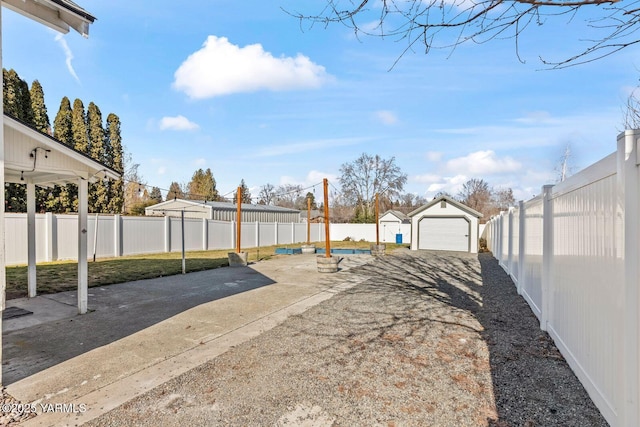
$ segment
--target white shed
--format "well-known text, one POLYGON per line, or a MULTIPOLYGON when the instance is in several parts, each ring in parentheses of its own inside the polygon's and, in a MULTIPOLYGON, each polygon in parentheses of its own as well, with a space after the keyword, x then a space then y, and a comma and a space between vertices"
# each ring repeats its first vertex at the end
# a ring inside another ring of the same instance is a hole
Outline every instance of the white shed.
MULTIPOLYGON (((405 214, 399 211, 393 210, 389 210, 379 217, 379 226, 381 241, 386 242, 392 242, 396 241, 396 234, 404 234, 409 231, 408 226, 411 222, 410 218, 405 214)), ((403 237, 403 241, 407 241, 408 235, 403 237)))
POLYGON ((478 229, 479 219, 482 214, 461 203, 446 196, 441 196, 408 214, 411 219, 411 250, 417 250, 421 249, 456 251, 478 253, 478 229))

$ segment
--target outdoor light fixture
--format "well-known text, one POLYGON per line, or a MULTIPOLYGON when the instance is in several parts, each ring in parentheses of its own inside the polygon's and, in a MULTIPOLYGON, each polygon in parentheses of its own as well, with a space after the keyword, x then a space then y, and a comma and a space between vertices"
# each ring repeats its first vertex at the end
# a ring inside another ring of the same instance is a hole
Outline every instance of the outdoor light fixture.
POLYGON ((21 171, 21 175, 20 180, 23 181, 24 181, 24 175, 23 177, 24 171, 21 171))

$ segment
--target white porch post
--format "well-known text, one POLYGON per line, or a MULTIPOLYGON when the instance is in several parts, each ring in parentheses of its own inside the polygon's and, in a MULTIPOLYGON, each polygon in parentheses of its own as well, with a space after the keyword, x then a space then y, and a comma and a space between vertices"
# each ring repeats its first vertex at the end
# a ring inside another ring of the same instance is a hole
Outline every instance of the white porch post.
POLYGON ((87 237, 88 223, 88 180, 81 178, 78 181, 78 295, 78 308, 79 314, 86 314, 88 306, 88 264, 87 259, 88 241, 87 237))
MULTIPOLYGON (((2 313, 5 308, 6 286, 5 248, 5 199, 4 195, 5 179, 4 133, 4 121, 3 102, 0 102, 0 191, 0 278, 0 360, 2 360, 2 340, 1 336, 2 324, 2 313)), ((2 67, 2 12, 2 8, 0 5, 0 70, 2 67)), ((2 384, 2 371, 0 368, 0 384, 2 384)), ((4 80, 0 75, 0 83, 4 80)))
POLYGON ((32 298, 36 296, 36 244, 35 209, 35 184, 31 183, 27 183, 27 234, 28 256, 28 297, 32 298))

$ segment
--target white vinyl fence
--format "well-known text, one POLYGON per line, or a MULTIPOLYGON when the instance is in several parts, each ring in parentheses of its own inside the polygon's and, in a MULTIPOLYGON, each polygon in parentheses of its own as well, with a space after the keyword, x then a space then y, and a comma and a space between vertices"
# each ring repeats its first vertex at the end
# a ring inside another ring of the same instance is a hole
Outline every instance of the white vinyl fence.
POLYGON ((640 131, 627 131, 618 137, 617 151, 581 172, 554 186, 544 186, 539 196, 491 219, 484 230, 488 245, 540 321, 540 327, 548 332, 610 425, 614 427, 640 425, 639 389, 640 385, 639 357, 640 309, 640 205, 640 131))
MULTIPOLYGON (((182 226, 180 217, 133 217, 117 215, 100 215, 90 214, 88 220, 88 257, 93 259, 94 251, 97 258, 150 253, 177 252, 182 251, 182 226)), ((48 213, 36 215, 36 262, 77 259, 78 252, 77 245, 77 215, 69 214, 61 215, 48 213)), ((185 218, 184 223, 185 250, 199 250, 230 249, 235 248, 236 222, 185 218)), ((307 223, 242 223, 241 236, 241 247, 250 248, 262 246, 299 244, 307 241, 307 223)), ((6 265, 27 264, 27 221, 26 214, 5 213, 5 223, 6 265)), ((355 240, 376 241, 375 224, 330 224, 330 240, 355 240)), ((324 224, 313 223, 311 227, 310 241, 315 242, 324 242, 324 224)), ((399 230, 406 244, 410 235, 410 225, 404 223, 399 230)), ((395 237, 385 240, 381 229, 380 242, 395 242, 395 237)))

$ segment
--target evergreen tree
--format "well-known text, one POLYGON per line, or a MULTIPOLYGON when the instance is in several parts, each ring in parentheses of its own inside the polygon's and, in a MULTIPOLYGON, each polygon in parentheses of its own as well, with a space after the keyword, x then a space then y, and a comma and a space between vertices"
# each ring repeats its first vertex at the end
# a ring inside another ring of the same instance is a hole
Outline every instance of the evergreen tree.
MULTIPOLYGON (((3 104, 4 112, 13 117, 29 125, 33 125, 33 112, 28 84, 20 78, 16 71, 12 69, 8 71, 3 68, 3 104)), ((9 183, 4 187, 5 195, 5 211, 10 212, 26 212, 26 186, 22 184, 9 183)))
POLYGON ((3 101, 4 113, 16 118, 20 118, 19 91, 19 86, 18 81, 20 80, 18 74, 12 69, 8 71, 3 68, 3 101))
POLYGON ((44 97, 44 91, 38 80, 35 80, 32 84, 30 91, 32 111, 33 111, 33 124, 38 131, 49 135, 51 131, 51 126, 46 107, 44 97))
POLYGON ((187 187, 187 199, 194 200, 201 200, 212 201, 219 200, 219 195, 216 187, 216 183, 211 171, 208 167, 207 170, 197 169, 187 187))
MULTIPOLYGON (((33 125, 38 131, 51 136, 51 126, 44 98, 44 91, 37 79, 32 84, 30 89, 31 103, 33 114, 33 125)), ((36 187, 36 210, 39 212, 45 212, 49 195, 52 194, 48 188, 36 187)))
POLYGON ((317 204, 315 200, 315 196, 313 192, 307 192, 307 193, 304 200, 304 206, 302 209, 302 210, 306 210, 307 208, 307 199, 310 199, 311 201, 310 205, 312 210, 318 209, 317 204))
POLYGON ((161 192, 159 188, 154 186, 151 191, 149 197, 154 203, 159 203, 163 201, 161 192))
POLYGON ((18 91, 17 91, 19 107, 19 116, 17 116, 20 120, 29 125, 34 125, 34 115, 32 107, 31 98, 29 87, 26 81, 18 78, 18 91))
MULTIPOLYGON (((120 173, 124 173, 124 153, 122 143, 120 127, 121 127, 120 121, 117 115, 111 113, 107 116, 106 127, 106 145, 108 148, 105 160, 108 166, 120 173)), ((108 212, 113 213, 121 213, 123 209, 124 197, 124 182, 122 177, 116 181, 109 183, 109 197, 108 212)))
POLYGON ((54 130, 53 134, 54 138, 70 147, 74 147, 72 128, 72 114, 71 105, 69 100, 66 96, 62 98, 58 112, 54 121, 54 130))
MULTIPOLYGON (((105 136, 105 131, 102 126, 102 116, 98 107, 92 102, 88 105, 87 116, 87 123, 90 152, 90 157, 102 163, 106 163, 105 136)), ((89 211, 100 213, 108 212, 109 198, 108 183, 99 180, 94 183, 89 183, 89 211)))
MULTIPOLYGON (((248 187, 246 185, 244 179, 241 179, 240 187, 242 191, 241 203, 250 204, 251 204, 251 194, 248 187)), ((237 200, 237 192, 238 191, 234 192, 233 199, 235 203, 237 200)))
POLYGON ((169 190, 167 194, 166 200, 179 199, 184 199, 185 195, 179 183, 175 182, 172 182, 169 188, 169 190))
POLYGON ((89 138, 87 128, 86 116, 84 106, 80 99, 75 99, 73 105, 71 120, 71 128, 73 140, 73 148, 76 150, 85 154, 90 154, 89 138))
MULTIPOLYGON (((58 112, 54 120, 54 124, 53 135, 55 139, 70 147, 74 147, 72 128, 72 114, 71 105, 69 100, 65 95, 61 101, 58 112)), ((73 208, 73 198, 72 200, 73 189, 68 185, 54 187, 50 192, 46 202, 47 210, 56 213, 60 213, 71 212, 73 208)))

